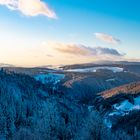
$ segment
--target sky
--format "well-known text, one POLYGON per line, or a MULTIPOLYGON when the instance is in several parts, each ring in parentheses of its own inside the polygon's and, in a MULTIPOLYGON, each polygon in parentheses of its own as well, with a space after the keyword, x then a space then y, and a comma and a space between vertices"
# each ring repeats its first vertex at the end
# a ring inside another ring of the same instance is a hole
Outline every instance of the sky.
POLYGON ((140 59, 140 12, 140 0, 68 0, 0 0, 0 63, 12 64, 16 66, 29 66, 56 65, 65 64, 86 63, 90 62, 106 60, 122 61, 139 61, 140 59))

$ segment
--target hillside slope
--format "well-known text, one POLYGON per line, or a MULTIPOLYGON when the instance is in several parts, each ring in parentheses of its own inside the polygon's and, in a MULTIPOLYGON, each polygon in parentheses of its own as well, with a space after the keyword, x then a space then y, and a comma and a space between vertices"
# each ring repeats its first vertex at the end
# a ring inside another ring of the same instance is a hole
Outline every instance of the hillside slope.
POLYGON ((124 85, 116 88, 110 89, 112 90, 107 90, 98 94, 99 95, 106 99, 109 98, 114 97, 112 96, 116 96, 120 94, 128 94, 135 95, 140 94, 140 82, 135 82, 130 84, 124 85))
POLYGON ((122 72, 114 73, 110 71, 97 71, 99 72, 91 73, 73 73, 75 72, 65 74, 65 79, 61 82, 61 86, 60 90, 61 90, 66 93, 64 94, 74 100, 78 100, 83 103, 85 104, 89 104, 92 98, 93 100, 95 96, 95 95, 100 92, 114 88, 122 85, 127 84, 134 82, 140 81, 140 76, 136 75, 132 73, 126 72, 122 72))
POLYGON ((136 82, 128 84, 99 93, 94 101, 95 108, 100 111, 103 116, 105 124, 114 131, 119 130, 124 130, 127 134, 132 135, 134 135, 140 131, 140 123, 139 119, 140 113, 140 82, 136 82))
POLYGON ((82 119, 86 113, 84 111, 81 107, 70 100, 61 96, 61 98, 56 92, 54 96, 50 94, 45 85, 37 81, 33 78, 29 76, 21 74, 17 74, 10 72, 4 72, 2 69, 0 72, 0 139, 5 140, 26 140, 29 138, 32 140, 51 140, 56 139, 54 140, 61 139, 71 139, 75 135, 78 130, 78 126, 82 123, 82 119), (77 117, 82 118, 79 120, 77 117))

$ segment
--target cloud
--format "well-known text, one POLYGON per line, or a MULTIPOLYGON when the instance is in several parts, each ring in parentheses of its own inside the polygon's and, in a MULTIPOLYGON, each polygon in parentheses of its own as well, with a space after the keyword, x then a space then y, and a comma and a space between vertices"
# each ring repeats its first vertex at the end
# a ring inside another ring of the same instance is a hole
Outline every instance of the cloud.
POLYGON ((102 33, 94 33, 94 34, 96 37, 98 39, 105 42, 113 44, 118 44, 122 42, 118 39, 110 35, 109 35, 102 33))
POLYGON ((111 48, 95 47, 90 47, 83 45, 67 44, 57 43, 59 44, 56 44, 55 50, 56 50, 61 53, 65 53, 74 55, 87 56, 91 56, 89 57, 94 56, 94 57, 97 56, 102 56, 106 55, 111 56, 116 56, 121 57, 125 55, 120 53, 116 50, 111 48))
POLYGON ((102 54, 100 55, 104 54, 117 56, 121 56, 125 55, 118 52, 118 51, 114 49, 108 48, 97 47, 96 49, 95 47, 95 49, 97 53, 98 54, 102 54))
POLYGON ((48 57, 53 57, 53 55, 49 54, 45 55, 48 57))
POLYGON ((55 12, 51 9, 49 7, 46 3, 40 0, 0 0, 0 5, 4 5, 5 6, 11 10, 15 10, 19 11, 23 14, 27 16, 35 16, 42 15, 46 16, 50 18, 57 18, 55 12))
POLYGON ((80 45, 69 44, 65 45, 64 44, 60 44, 54 49, 62 53, 66 53, 75 55, 79 55, 86 56, 90 54, 91 52, 89 49, 84 46, 80 45))

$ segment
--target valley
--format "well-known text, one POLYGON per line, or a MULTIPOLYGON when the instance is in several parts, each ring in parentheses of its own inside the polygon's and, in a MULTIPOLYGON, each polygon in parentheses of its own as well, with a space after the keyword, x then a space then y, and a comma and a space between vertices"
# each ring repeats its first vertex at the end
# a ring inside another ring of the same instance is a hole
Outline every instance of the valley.
POLYGON ((73 68, 73 66, 65 66, 60 68, 54 69, 38 67, 34 68, 5 67, 2 67, 0 73, 0 83, 1 87, 0 89, 1 93, 0 97, 1 101, 1 117, 0 124, 6 130, 0 130, 1 136, 3 138, 11 138, 20 139, 21 135, 32 137, 44 139, 52 139, 52 134, 54 139, 60 139, 62 138, 67 140, 71 139, 78 140, 82 138, 87 140, 96 137, 91 133, 102 133, 99 137, 99 139, 105 139, 101 137, 110 138, 112 140, 119 137, 126 139, 131 138, 135 140, 139 139, 139 121, 136 125, 137 117, 140 113, 140 75, 137 69, 140 69, 140 65, 135 66, 134 69, 130 69, 128 65, 106 64, 91 66, 88 65, 86 69, 85 64, 77 67, 78 68, 73 68), (3 107, 7 109, 7 115, 12 110, 13 114, 10 117, 11 123, 6 126, 4 119, 8 119, 6 114, 3 111, 3 107), (127 130, 123 125, 118 124, 123 120, 127 126, 127 130), (127 119, 131 117, 133 113, 133 123, 132 121, 127 119), (100 130, 94 129, 101 124, 100 130), (12 102, 8 103, 10 98, 12 98, 12 102), (106 129, 107 134, 103 134, 103 133, 106 129), (120 135, 119 130, 124 133, 120 135), (45 130, 47 133, 45 136, 45 130))

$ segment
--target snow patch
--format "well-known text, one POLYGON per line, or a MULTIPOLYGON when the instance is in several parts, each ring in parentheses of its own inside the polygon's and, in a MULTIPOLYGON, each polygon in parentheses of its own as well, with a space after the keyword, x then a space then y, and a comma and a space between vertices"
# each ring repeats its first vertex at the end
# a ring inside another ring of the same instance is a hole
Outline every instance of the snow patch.
POLYGON ((134 105, 127 100, 124 101, 119 104, 117 104, 113 105, 115 109, 122 111, 128 111, 132 110, 132 109, 134 105))
POLYGON ((117 72, 121 72, 125 69, 118 67, 91 67, 93 68, 89 68, 77 69, 69 69, 65 71, 70 72, 83 72, 81 73, 88 72, 97 72, 97 70, 110 70, 115 73, 117 72))
POLYGON ((111 82, 117 80, 114 78, 110 79, 107 79, 106 82, 111 82))
POLYGON ((111 113, 110 112, 109 116, 120 115, 122 114, 119 112, 115 112, 115 111, 111 113))
POLYGON ((38 81, 41 81, 43 84, 52 83, 55 85, 61 81, 63 78, 64 80, 65 75, 63 74, 49 73, 47 74, 40 74, 36 76, 35 75, 35 79, 38 81))
POLYGON ((123 112, 127 111, 131 111, 135 109, 140 109, 140 96, 139 96, 135 98, 134 99, 134 104, 133 104, 127 100, 124 101, 118 104, 113 105, 116 110, 123 111, 123 112))
POLYGON ((104 120, 104 124, 109 128, 113 127, 112 126, 112 124, 110 120, 106 118, 104 120))
POLYGON ((125 100, 119 103, 113 105, 113 108, 115 108, 111 111, 110 112, 106 117, 104 120, 107 127, 111 128, 112 126, 112 118, 114 118, 116 116, 123 116, 129 114, 130 111, 136 110, 140 110, 140 96, 139 96, 135 98, 134 99, 134 104, 130 102, 127 100, 125 100))
POLYGON ((94 106, 88 106, 88 111, 91 112, 94 110, 94 106))
POLYGON ((113 115, 123 116, 129 114, 130 111, 136 110, 140 110, 140 96, 139 96, 135 98, 134 99, 134 104, 128 101, 129 100, 124 100, 123 102, 119 103, 113 105, 114 110, 110 113, 109 112, 108 116, 115 116, 113 115))
POLYGON ((140 105, 140 96, 139 96, 135 98, 134 101, 136 105, 140 105))

